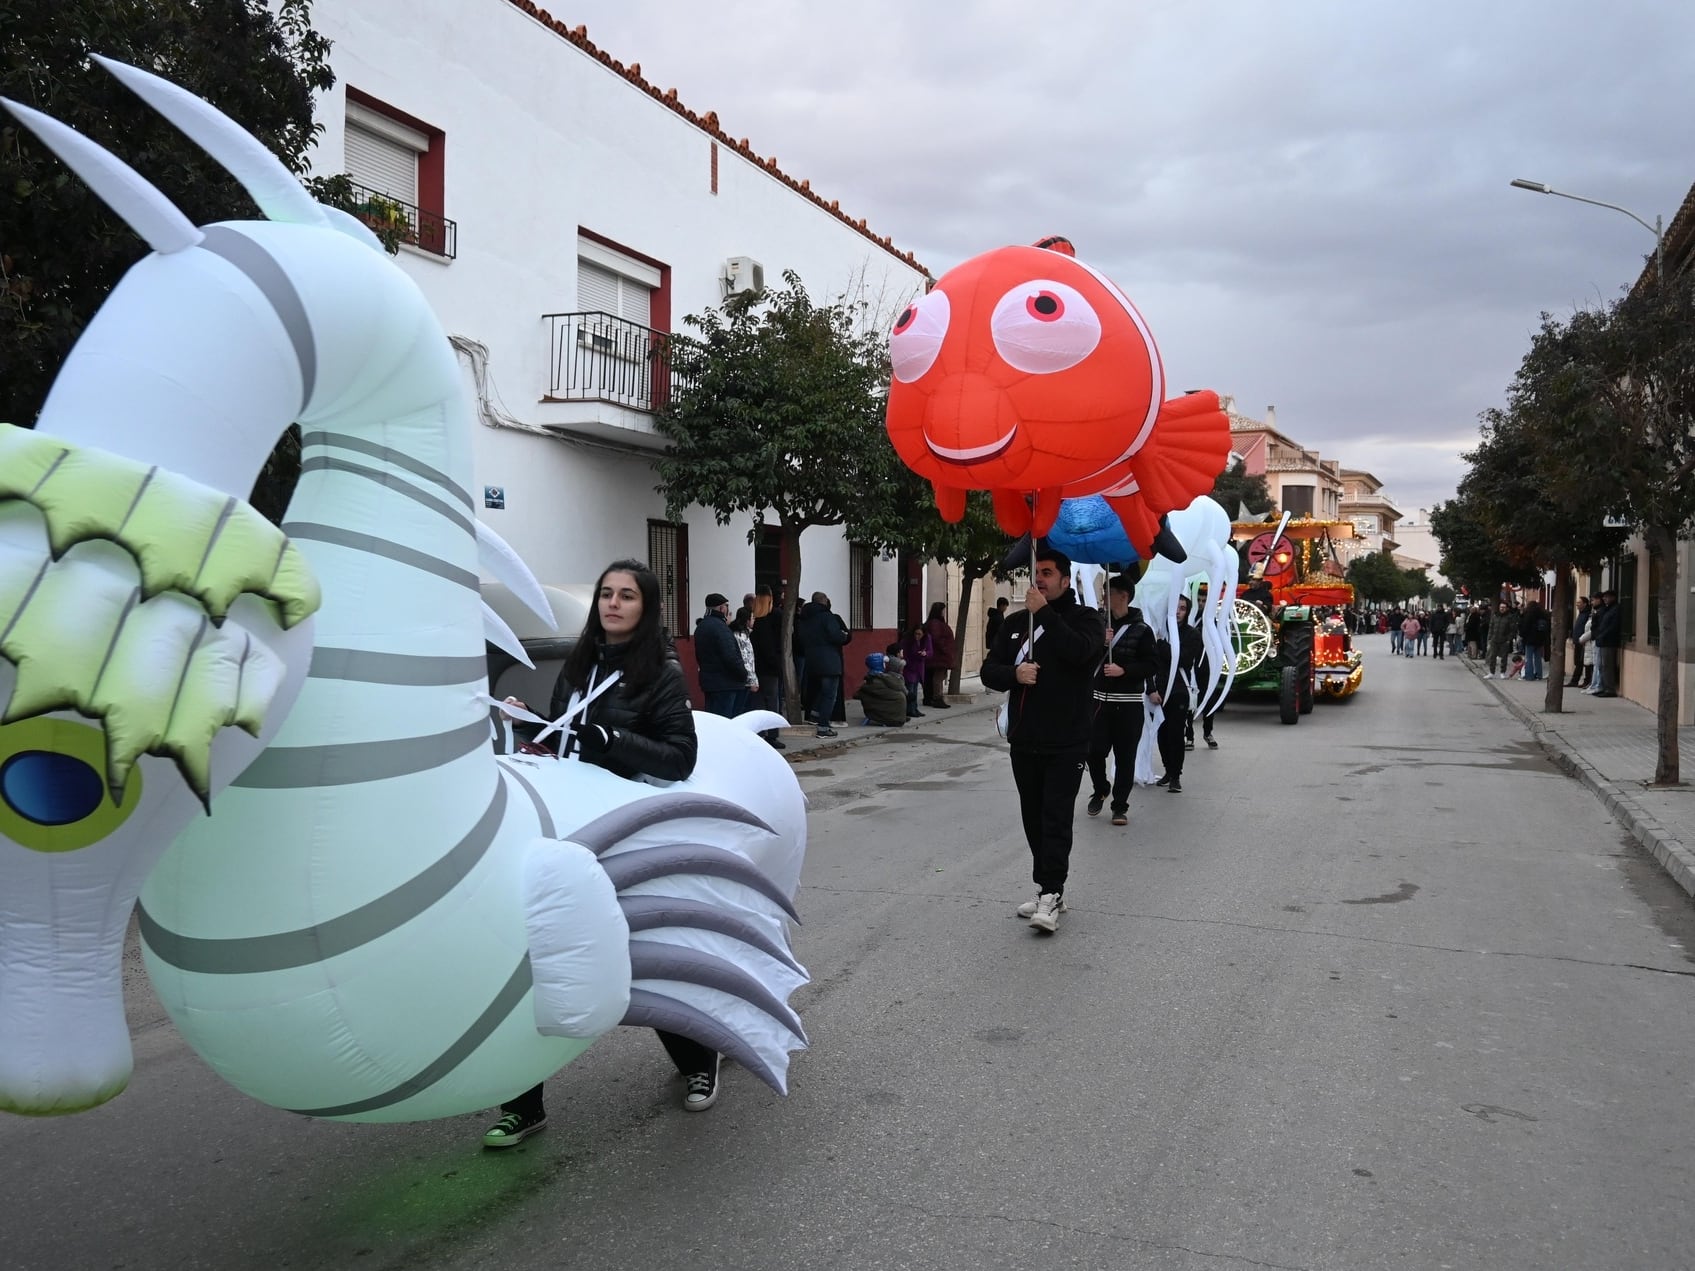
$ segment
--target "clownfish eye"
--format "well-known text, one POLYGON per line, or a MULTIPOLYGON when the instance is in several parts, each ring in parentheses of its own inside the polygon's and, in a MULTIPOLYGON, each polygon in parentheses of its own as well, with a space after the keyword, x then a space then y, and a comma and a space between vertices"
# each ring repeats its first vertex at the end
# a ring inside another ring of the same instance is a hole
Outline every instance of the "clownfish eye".
POLYGON ((990 318, 991 332, 997 351, 1010 366, 1027 373, 1046 374, 1069 369, 1084 360, 1099 344, 1102 332, 1099 316, 1086 298, 1074 288, 1054 280, 1033 279, 1010 290, 999 300, 990 318))
POLYGON ((946 292, 937 289, 907 305, 897 319, 891 333, 889 351, 892 370, 895 378, 904 383, 911 383, 926 374, 937 360, 951 321, 951 305, 946 292))
POLYGON ((142 772, 134 768, 119 800, 111 797, 104 774, 106 737, 100 728, 62 719, 38 718, 0 727, 0 835, 29 850, 50 853, 79 850, 107 837, 129 819, 141 800, 142 772))

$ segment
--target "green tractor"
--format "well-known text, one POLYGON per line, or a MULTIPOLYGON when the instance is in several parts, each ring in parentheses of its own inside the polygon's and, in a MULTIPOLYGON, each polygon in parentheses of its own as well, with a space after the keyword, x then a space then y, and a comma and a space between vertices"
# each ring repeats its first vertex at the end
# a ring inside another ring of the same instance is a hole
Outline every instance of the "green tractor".
POLYGON ((1280 721, 1288 726, 1299 722, 1301 716, 1310 713, 1314 704, 1314 678, 1313 667, 1314 625, 1311 606, 1291 603, 1275 608, 1269 617, 1260 605, 1246 598, 1236 598, 1233 633, 1237 665, 1229 699, 1276 696, 1280 721))

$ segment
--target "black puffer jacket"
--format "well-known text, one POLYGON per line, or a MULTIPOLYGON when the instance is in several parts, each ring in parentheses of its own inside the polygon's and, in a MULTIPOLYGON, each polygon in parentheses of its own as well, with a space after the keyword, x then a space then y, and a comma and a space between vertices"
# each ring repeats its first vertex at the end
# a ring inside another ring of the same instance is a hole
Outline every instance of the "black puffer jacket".
MULTIPOLYGON (((1161 702, 1169 718, 1174 711, 1190 710, 1191 700, 1187 679, 1198 672, 1204 660, 1204 645, 1199 629, 1185 622, 1180 624, 1178 630, 1178 659, 1177 672, 1169 693, 1161 702)), ((1162 638, 1155 642, 1156 669, 1153 691, 1164 693, 1171 670, 1172 649, 1169 641, 1162 638)))
MULTIPOLYGON (((588 728, 604 728, 610 739, 602 746, 598 733, 577 749, 581 758, 629 779, 644 775, 664 781, 681 781, 691 774, 697 758, 697 737, 682 668, 673 656, 668 656, 657 679, 645 686, 632 686, 623 678, 596 698, 573 725, 570 745, 576 746, 588 728)), ((623 646, 601 644, 592 680, 597 684, 620 666, 623 646)), ((574 689, 562 672, 555 686, 549 718, 558 718, 567 708, 574 689)))
POLYGON ((1094 672, 1104 656, 1105 628, 1100 611, 1080 604, 1069 588, 1061 597, 1045 605, 1033 615, 1025 608, 1007 616, 981 668, 982 683, 988 688, 1009 693, 1008 741, 1014 748, 1044 753, 1083 752, 1090 743, 1094 705, 1092 695, 1094 672), (1039 633, 1028 659, 1040 667, 1036 685, 1027 686, 1016 683, 1015 658, 1032 628, 1039 633))

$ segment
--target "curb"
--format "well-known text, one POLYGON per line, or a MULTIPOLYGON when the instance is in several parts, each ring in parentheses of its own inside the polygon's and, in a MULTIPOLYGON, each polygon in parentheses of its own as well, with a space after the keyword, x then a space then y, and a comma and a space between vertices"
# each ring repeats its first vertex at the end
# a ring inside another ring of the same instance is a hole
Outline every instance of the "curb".
POLYGON ((902 728, 886 728, 866 727, 855 721, 836 724, 838 736, 827 738, 814 738, 807 725, 793 725, 784 731, 788 747, 784 754, 791 764, 824 753, 831 753, 860 746, 896 734, 910 735, 932 729, 947 719, 956 719, 984 712, 998 705, 998 698, 984 691, 970 694, 949 695, 959 715, 932 715, 921 721, 910 721, 902 728))
POLYGON ((1542 719, 1538 713, 1528 710, 1479 672, 1476 661, 1467 660, 1468 669, 1527 729, 1541 750, 1564 772, 1588 788, 1641 847, 1649 853, 1685 892, 1695 898, 1695 852, 1644 808, 1628 788, 1603 776, 1554 726, 1542 719))

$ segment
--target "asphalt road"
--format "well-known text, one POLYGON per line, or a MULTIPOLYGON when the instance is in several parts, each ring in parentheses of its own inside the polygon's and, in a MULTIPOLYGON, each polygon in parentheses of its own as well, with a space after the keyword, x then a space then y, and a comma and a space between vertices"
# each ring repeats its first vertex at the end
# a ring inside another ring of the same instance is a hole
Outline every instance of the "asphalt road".
POLYGON ((653 1036, 621 1029, 549 1082, 550 1131, 506 1154, 478 1149, 485 1117, 392 1127, 310 1122, 253 1104, 219 1083, 183 1046, 136 975, 130 987, 138 1066, 130 1090, 109 1106, 69 1120, 0 1120, 0 1268, 58 1269, 459 1268, 1030 1268, 1673 1268, 1694 1265, 1695 914, 1583 789, 1551 768, 1517 725, 1457 663, 1394 659, 1373 639, 1363 693, 1284 728, 1270 706, 1230 708, 1218 722, 1219 751, 1191 754, 1183 794, 1138 790, 1127 831, 1079 815, 1068 912, 1056 937, 1037 936, 1011 912, 1032 890, 1003 748, 980 712, 797 763, 814 808, 797 948, 815 978, 796 998, 813 1039, 784 1101, 732 1068, 717 1109, 689 1117, 653 1036))

